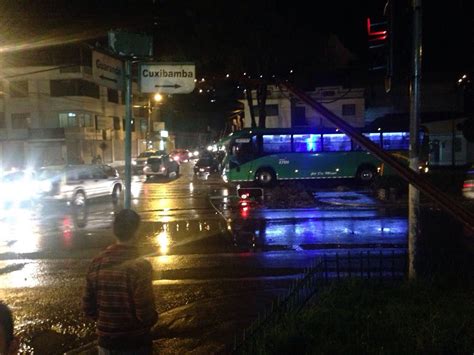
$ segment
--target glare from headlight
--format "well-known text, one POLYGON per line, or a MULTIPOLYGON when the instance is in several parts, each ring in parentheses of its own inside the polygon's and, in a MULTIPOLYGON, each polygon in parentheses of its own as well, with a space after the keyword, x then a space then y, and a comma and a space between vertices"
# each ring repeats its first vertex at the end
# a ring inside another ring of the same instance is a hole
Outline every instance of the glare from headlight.
POLYGON ((39 183, 39 187, 42 192, 50 192, 52 189, 52 183, 50 181, 46 180, 44 181, 40 181, 39 183))

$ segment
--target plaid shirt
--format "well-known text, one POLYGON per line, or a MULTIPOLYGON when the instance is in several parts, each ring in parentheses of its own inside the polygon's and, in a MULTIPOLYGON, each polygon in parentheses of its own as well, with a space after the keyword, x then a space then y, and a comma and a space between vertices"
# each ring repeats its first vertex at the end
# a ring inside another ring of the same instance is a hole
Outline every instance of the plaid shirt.
POLYGON ((159 318, 155 309, 154 296, 152 286, 152 266, 147 260, 140 258, 136 247, 119 244, 113 244, 107 248, 97 257, 92 261, 87 276, 85 293, 83 297, 83 312, 89 317, 97 321, 97 333, 99 337, 99 345, 107 347, 111 343, 122 348, 129 344, 136 346, 151 343, 150 330, 159 318))

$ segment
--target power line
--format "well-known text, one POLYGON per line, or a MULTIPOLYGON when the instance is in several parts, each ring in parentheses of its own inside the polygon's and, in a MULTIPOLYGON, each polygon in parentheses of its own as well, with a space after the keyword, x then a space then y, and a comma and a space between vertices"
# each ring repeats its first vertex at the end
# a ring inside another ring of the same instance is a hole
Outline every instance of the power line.
POLYGON ((47 69, 40 70, 29 72, 18 74, 9 75, 9 76, 0 77, 0 79, 8 79, 29 75, 46 72, 60 69, 64 68, 68 68, 76 66, 79 66, 76 64, 69 64, 71 65, 67 65, 55 67, 47 69))

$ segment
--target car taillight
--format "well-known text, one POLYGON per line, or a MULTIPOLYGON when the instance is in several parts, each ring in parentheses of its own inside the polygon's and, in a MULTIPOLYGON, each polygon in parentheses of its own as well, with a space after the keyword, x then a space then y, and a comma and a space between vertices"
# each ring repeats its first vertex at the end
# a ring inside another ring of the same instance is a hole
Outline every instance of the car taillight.
POLYGON ((463 186, 464 189, 473 188, 474 188, 474 183, 464 183, 463 186))

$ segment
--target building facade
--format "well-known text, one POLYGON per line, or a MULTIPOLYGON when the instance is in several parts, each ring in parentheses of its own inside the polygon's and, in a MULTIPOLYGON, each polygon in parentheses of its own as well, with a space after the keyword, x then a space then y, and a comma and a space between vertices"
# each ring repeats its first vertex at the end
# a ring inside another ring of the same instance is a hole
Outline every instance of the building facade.
MULTIPOLYGON (((122 91, 104 87, 95 82, 90 66, 77 65, 68 67, 40 66, 1 68, 0 73, 0 162, 3 169, 28 167, 66 163, 89 163, 99 156, 103 162, 110 163, 124 160, 125 117, 124 95, 122 91)), ((151 110, 147 105, 148 99, 139 95, 134 84, 134 104, 132 124, 132 155, 136 155, 149 146, 147 131, 150 120, 148 116, 151 110)))
MULTIPOLYGON (((296 99, 292 98, 289 92, 274 86, 269 86, 268 89, 266 105, 266 127, 270 128, 313 127, 322 129, 327 128, 332 128, 335 126, 310 107, 296 99)), ((328 86, 324 87, 318 87, 307 94, 355 127, 363 127, 364 123, 365 101, 363 88, 344 88, 341 86, 328 86)), ((251 127, 251 119, 249 106, 246 100, 241 100, 244 106, 244 127, 251 127)), ((257 100, 254 98, 253 103, 257 126, 258 124, 258 113, 257 100)), ((252 92, 252 98, 256 97, 255 92, 252 92)))

